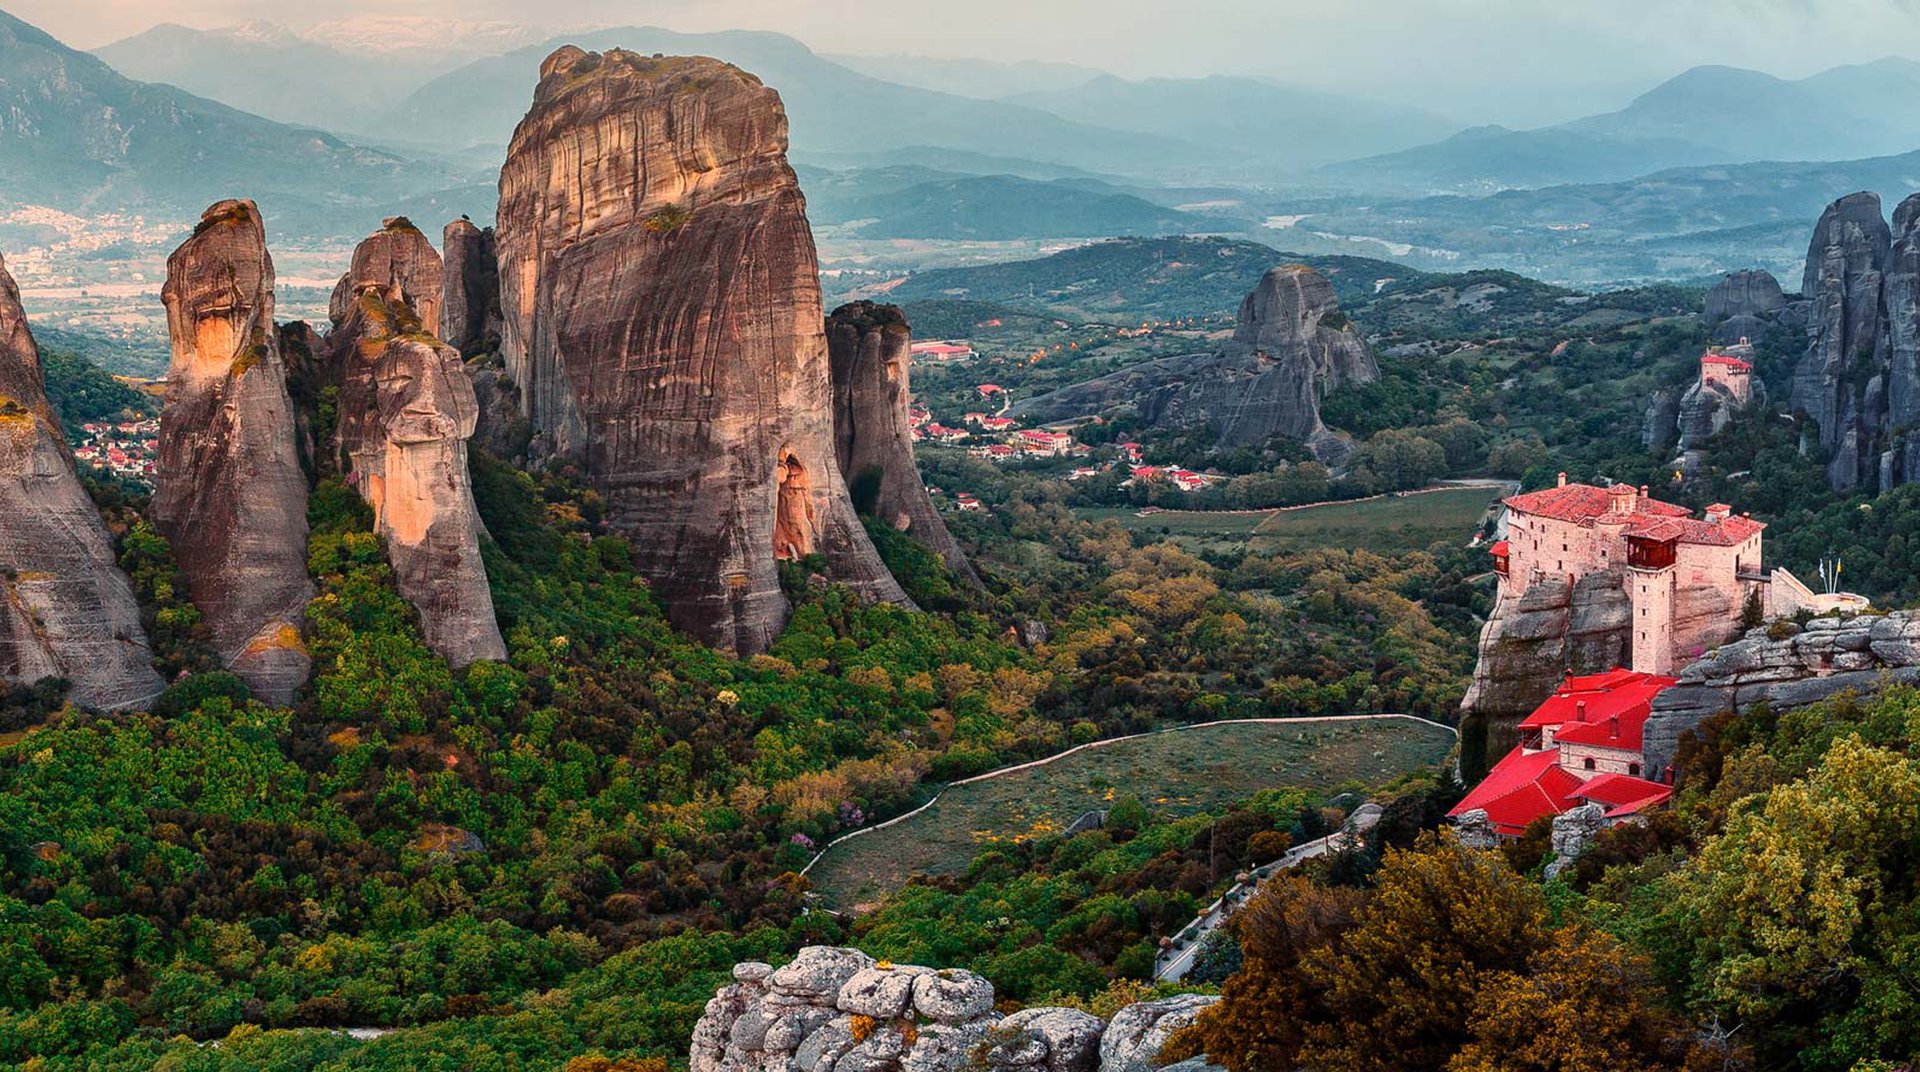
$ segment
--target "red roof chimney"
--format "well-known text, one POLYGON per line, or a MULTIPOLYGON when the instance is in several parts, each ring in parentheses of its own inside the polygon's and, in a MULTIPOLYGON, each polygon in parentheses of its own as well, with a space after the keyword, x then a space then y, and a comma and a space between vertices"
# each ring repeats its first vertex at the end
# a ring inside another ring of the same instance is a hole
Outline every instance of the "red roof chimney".
POLYGON ((1558 486, 1564 487, 1567 483, 1567 474, 1564 470, 1558 473, 1558 486))

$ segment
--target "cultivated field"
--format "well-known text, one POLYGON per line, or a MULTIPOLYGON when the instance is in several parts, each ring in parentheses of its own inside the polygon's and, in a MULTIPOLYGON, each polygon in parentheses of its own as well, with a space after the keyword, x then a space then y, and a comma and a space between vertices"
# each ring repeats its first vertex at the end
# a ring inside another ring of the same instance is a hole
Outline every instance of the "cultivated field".
POLYGON ((1059 832, 1087 811, 1105 807, 1119 794, 1134 793, 1155 813, 1179 816, 1241 799, 1261 789, 1297 786, 1325 791, 1348 783, 1377 784, 1438 761, 1454 746, 1454 735, 1442 727, 1405 718, 1359 721, 1306 720, 1215 725, 1136 738, 1085 749, 1054 762, 946 789, 932 807, 888 828, 847 840, 831 848, 809 872, 815 887, 835 906, 858 907, 903 884, 912 874, 958 873, 984 847, 1059 832))
POLYGON ((1489 505, 1505 490, 1497 487, 1448 487, 1430 491, 1282 510, 1246 512, 1164 510, 1141 516, 1136 508, 1082 508, 1076 512, 1089 521, 1114 520, 1129 530, 1164 535, 1196 549, 1222 545, 1243 546, 1255 551, 1297 551, 1326 546, 1363 548, 1381 553, 1423 549, 1439 541, 1467 541, 1489 505))
POLYGON ((1382 552, 1423 549, 1437 542, 1464 542, 1502 489, 1490 487, 1464 487, 1278 512, 1267 517, 1249 537, 1249 548, 1258 551, 1297 551, 1320 547, 1350 547, 1382 552))

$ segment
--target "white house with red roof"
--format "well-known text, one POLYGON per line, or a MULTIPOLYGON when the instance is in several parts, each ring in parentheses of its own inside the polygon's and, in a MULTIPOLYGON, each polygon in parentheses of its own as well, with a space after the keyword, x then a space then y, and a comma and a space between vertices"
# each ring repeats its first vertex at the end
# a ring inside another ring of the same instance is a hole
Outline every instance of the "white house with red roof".
POLYGON ((1703 388, 1717 385, 1723 387, 1736 405, 1742 407, 1751 403, 1753 395, 1752 384, 1754 348, 1743 338, 1739 343, 1731 346, 1709 348, 1701 357, 1699 381, 1703 388))
POLYGON ((1762 570, 1762 524, 1717 503, 1696 519, 1687 508, 1653 499, 1645 486, 1569 484, 1562 473, 1558 486, 1507 498, 1507 538, 1491 546, 1502 600, 1517 599, 1541 581, 1568 582, 1594 572, 1622 571, 1632 610, 1630 669, 1664 675, 1730 638, 1750 593, 1760 593, 1766 606, 1770 578, 1762 570))
POLYGON ((1558 815, 1589 802, 1600 804, 1609 823, 1626 820, 1669 800, 1671 787, 1643 777, 1642 733, 1655 695, 1676 682, 1673 677, 1616 668, 1603 674, 1567 677, 1561 688, 1521 723, 1521 740, 1448 815, 1455 819, 1474 811, 1484 811, 1496 834, 1518 838, 1531 823, 1543 817, 1558 815))

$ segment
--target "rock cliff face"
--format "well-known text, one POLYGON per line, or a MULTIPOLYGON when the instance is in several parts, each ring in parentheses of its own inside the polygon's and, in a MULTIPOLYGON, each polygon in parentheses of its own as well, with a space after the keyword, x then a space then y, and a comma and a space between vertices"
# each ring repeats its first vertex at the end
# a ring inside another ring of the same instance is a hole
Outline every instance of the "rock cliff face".
POLYGON ((118 567, 111 543, 95 506, 78 479, 70 453, 46 398, 39 352, 28 326, 14 279, 0 261, 0 683, 31 684, 49 676, 68 679, 73 702, 104 709, 144 705, 162 691, 131 584, 118 567))
POLYGON ((911 328, 898 306, 858 302, 837 308, 826 323, 833 391, 833 412, 836 460, 847 480, 857 508, 874 515, 937 552, 956 575, 977 584, 978 577, 930 500, 914 459, 909 408, 911 328))
POLYGON ((1819 424, 1821 443, 1829 451, 1828 480, 1835 489, 1851 488, 1873 478, 1877 464, 1874 447, 1886 420, 1888 391, 1883 330, 1883 283, 1892 237, 1876 194, 1860 192, 1838 200, 1824 212, 1811 239, 1802 290, 1808 300, 1808 350, 1795 369, 1791 401, 1819 424))
POLYGON ((994 988, 986 979, 965 971, 881 964, 854 948, 808 947, 780 970, 761 963, 742 963, 734 968, 735 983, 717 992, 694 1029, 690 1072, 755 1072, 784 1068, 799 1072, 961 1072, 964 1068, 998 1072, 1148 1072, 1168 1037, 1218 998, 1191 995, 1127 1006, 1108 1023, 1090 1014, 1068 1008, 1031 1008, 1002 1018, 994 1012, 994 988))
POLYGON ((171 255, 162 296, 167 309, 172 357, 160 434, 159 479, 151 510, 157 526, 168 539, 220 657, 261 699, 284 705, 306 680, 310 660, 301 635, 305 605, 313 594, 306 569, 307 484, 297 457, 295 423, 274 327, 274 274, 259 213, 251 201, 223 201, 208 209, 191 237, 171 255))
POLYGON ((542 447, 578 458, 606 498, 610 525, 630 538, 673 623, 707 642, 744 653, 763 651, 784 623, 788 607, 778 583, 777 560, 821 556, 831 577, 871 597, 906 602, 857 519, 834 453, 828 361, 815 251, 798 183, 786 159, 786 118, 777 94, 735 67, 703 58, 649 58, 617 50, 599 56, 568 47, 547 58, 531 112, 515 132, 502 178, 497 228, 504 324, 502 353, 542 447))
POLYGON ((1719 344, 1735 344, 1745 337, 1757 344, 1765 338, 1776 316, 1788 303, 1782 288, 1774 276, 1765 270, 1752 269, 1730 273, 1707 292, 1702 319, 1712 333, 1712 341, 1719 344))
POLYGON ((500 343, 500 297, 497 254, 493 229, 482 229, 464 218, 445 225, 442 248, 444 272, 438 328, 441 339, 468 358, 498 350, 500 343))
POLYGON ((338 383, 338 448, 347 461, 346 477, 374 510, 376 531, 385 539, 398 591, 418 609, 426 644, 458 669, 480 659, 505 659, 479 545, 480 522, 470 487, 466 448, 477 418, 477 400, 458 353, 426 331, 423 309, 437 309, 441 285, 441 261, 423 234, 403 220, 391 220, 355 251, 345 315, 328 340, 332 376, 338 383))
POLYGON ((1501 596, 1481 632, 1474 675, 1462 707, 1484 726, 1488 756, 1495 759, 1517 743, 1517 725, 1560 686, 1567 671, 1589 674, 1627 663, 1630 658, 1631 611, 1623 572, 1595 572, 1570 583, 1564 580, 1535 582, 1522 596, 1501 596))
POLYGON ((1716 648, 1679 672, 1677 684, 1657 695, 1643 733, 1646 769, 1657 773, 1671 766, 1679 738, 1706 718, 1721 711, 1743 711, 1765 701, 1775 712, 1806 706, 1847 690, 1869 693, 1889 682, 1911 683, 1920 679, 1920 617, 1898 611, 1884 615, 1811 619, 1803 628, 1776 622, 1777 640, 1767 627, 1752 630, 1738 640, 1716 648))
POLYGON ((1179 356, 1150 362, 1025 401, 1012 407, 1012 415, 1047 422, 1134 407, 1147 426, 1206 428, 1223 447, 1260 447, 1277 434, 1306 442, 1323 460, 1337 462, 1346 455, 1346 442, 1328 431, 1321 422, 1319 405, 1328 392, 1344 384, 1369 382, 1379 377, 1375 359, 1356 328, 1340 313, 1331 284, 1311 267, 1293 265, 1272 269, 1242 304, 1234 337, 1217 353, 1179 356))

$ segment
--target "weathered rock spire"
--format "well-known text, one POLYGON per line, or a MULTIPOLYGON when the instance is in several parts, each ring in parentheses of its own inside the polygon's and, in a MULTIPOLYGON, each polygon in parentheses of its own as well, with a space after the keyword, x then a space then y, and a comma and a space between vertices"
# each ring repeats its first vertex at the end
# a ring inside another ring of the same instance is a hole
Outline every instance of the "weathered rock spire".
POLYGON ((200 608, 219 656, 259 697, 271 703, 287 704, 307 678, 310 660, 302 638, 305 605, 313 594, 306 567, 308 488, 296 451, 295 423, 274 328, 274 272, 258 210, 251 201, 227 200, 209 207, 192 236, 170 256, 162 297, 167 309, 172 356, 160 441, 159 480, 152 508, 155 523, 171 542, 194 603, 200 608))
POLYGON ((827 331, 833 387, 836 458, 857 506, 916 539, 938 553, 957 576, 977 584, 978 577, 932 503, 914 460, 909 406, 911 327, 899 307, 858 301, 836 309, 827 322, 827 331))
POLYGON ((493 229, 481 229, 464 217, 447 224, 443 232, 443 253, 444 271, 439 326, 440 338, 468 358, 497 349, 500 343, 500 297, 497 254, 493 229))
POLYGON ((424 235, 403 220, 391 220, 358 247, 345 287, 345 308, 328 345, 333 375, 340 384, 338 438, 349 481, 374 510, 376 531, 384 538, 399 592, 418 609, 426 644, 458 668, 482 659, 504 660, 506 651, 497 624, 479 544, 480 521, 471 490, 466 447, 478 416, 475 396, 458 353, 433 335, 423 310, 439 311, 442 261, 424 235))
POLYGON ((535 428, 551 449, 577 457, 606 497, 611 526, 628 536, 676 625, 713 644, 743 652, 764 651, 788 614, 776 561, 820 555, 826 573, 872 597, 905 602, 901 589, 881 564, 849 501, 834 452, 828 365, 815 251, 796 177, 785 159, 787 122, 777 94, 735 67, 706 58, 650 58, 618 50, 599 55, 568 47, 547 58, 531 111, 516 130, 502 177, 497 229, 504 320, 503 355, 535 428))
POLYGON ((119 568, 101 518, 79 480, 68 449, 45 395, 40 355, 25 318, 16 282, 0 261, 0 681, 28 685, 50 676, 67 679, 73 701, 101 709, 144 705, 162 690, 132 587, 119 568))

